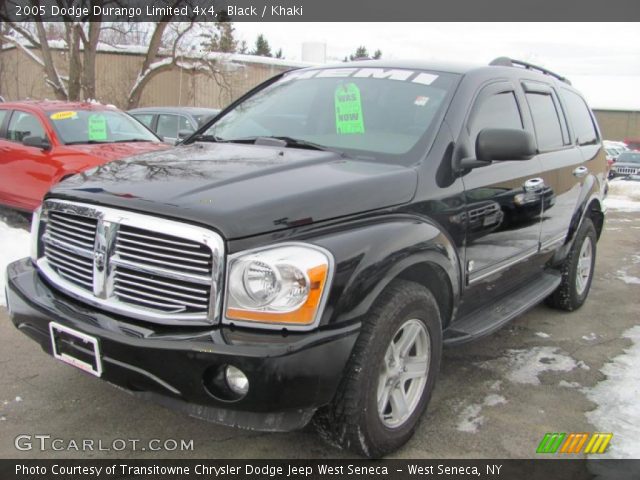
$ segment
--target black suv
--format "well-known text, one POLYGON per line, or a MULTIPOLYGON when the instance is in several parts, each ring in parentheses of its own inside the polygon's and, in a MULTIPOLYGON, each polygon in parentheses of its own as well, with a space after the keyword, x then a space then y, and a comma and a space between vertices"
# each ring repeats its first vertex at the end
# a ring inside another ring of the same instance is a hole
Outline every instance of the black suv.
POLYGON ((562 310, 575 310, 585 302, 593 276, 597 240, 603 228, 606 162, 596 121, 581 95, 564 78, 539 67, 501 57, 483 68, 426 63, 365 61, 286 72, 253 89, 175 149, 110 163, 67 180, 52 190, 34 219, 32 256, 8 267, 8 303, 14 325, 56 357, 144 398, 223 424, 269 431, 297 430, 312 421, 328 440, 372 458, 400 448, 411 436, 433 390, 444 345, 461 344, 491 332, 543 300, 562 310))

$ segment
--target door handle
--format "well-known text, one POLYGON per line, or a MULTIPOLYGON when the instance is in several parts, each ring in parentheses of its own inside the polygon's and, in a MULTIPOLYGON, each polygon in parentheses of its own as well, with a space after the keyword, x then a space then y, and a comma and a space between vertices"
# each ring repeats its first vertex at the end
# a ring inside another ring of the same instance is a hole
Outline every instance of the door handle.
POLYGON ((545 187, 544 180, 541 178, 532 178, 525 181, 525 182, 523 186, 525 191, 530 192, 539 190, 545 187))
POLYGON ((574 168, 573 175, 576 177, 581 178, 585 176, 589 171, 587 167, 583 166, 580 166, 575 169, 574 168))

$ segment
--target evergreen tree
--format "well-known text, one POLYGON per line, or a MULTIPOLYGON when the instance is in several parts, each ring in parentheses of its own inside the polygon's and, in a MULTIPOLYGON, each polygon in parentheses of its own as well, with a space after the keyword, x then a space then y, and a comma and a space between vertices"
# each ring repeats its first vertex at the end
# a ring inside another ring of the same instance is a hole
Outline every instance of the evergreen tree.
POLYGON ((202 44, 205 49, 211 51, 229 53, 235 53, 238 48, 238 42, 235 38, 235 29, 232 22, 228 21, 228 17, 223 13, 218 15, 221 20, 215 22, 213 29, 210 33, 206 33, 201 36, 206 40, 202 44))
POLYGON ((359 46, 354 54, 350 55, 350 60, 355 60, 359 58, 368 58, 369 56, 367 48, 364 46, 359 46))
POLYGON ((283 53, 281 48, 276 52, 275 57, 275 58, 282 59, 284 58, 283 53))
POLYGON ((256 41, 254 48, 251 52, 252 56, 253 55, 268 57, 273 57, 270 46, 263 34, 259 34, 256 41))
POLYGON ((344 57, 344 62, 370 58, 376 59, 380 59, 382 57, 382 53, 380 49, 377 49, 371 58, 368 51, 365 46, 359 46, 354 53, 348 56, 349 57, 344 57))

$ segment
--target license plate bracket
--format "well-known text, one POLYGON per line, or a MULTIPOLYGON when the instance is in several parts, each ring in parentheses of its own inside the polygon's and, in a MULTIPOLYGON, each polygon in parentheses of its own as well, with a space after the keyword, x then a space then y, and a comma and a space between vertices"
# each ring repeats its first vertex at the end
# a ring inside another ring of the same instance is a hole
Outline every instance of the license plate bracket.
POLYGON ((76 330, 54 322, 49 322, 49 330, 53 356, 57 359, 62 361, 95 376, 100 377, 103 370, 99 342, 97 338, 76 330))

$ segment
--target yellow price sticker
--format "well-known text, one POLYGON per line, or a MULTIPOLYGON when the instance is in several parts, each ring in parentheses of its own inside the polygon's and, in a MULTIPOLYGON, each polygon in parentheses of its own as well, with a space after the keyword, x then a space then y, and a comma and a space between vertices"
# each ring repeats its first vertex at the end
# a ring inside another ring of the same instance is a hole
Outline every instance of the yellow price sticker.
POLYGON ((73 111, 62 111, 51 114, 50 117, 53 120, 63 120, 67 119, 76 118, 77 116, 77 112, 73 111))

